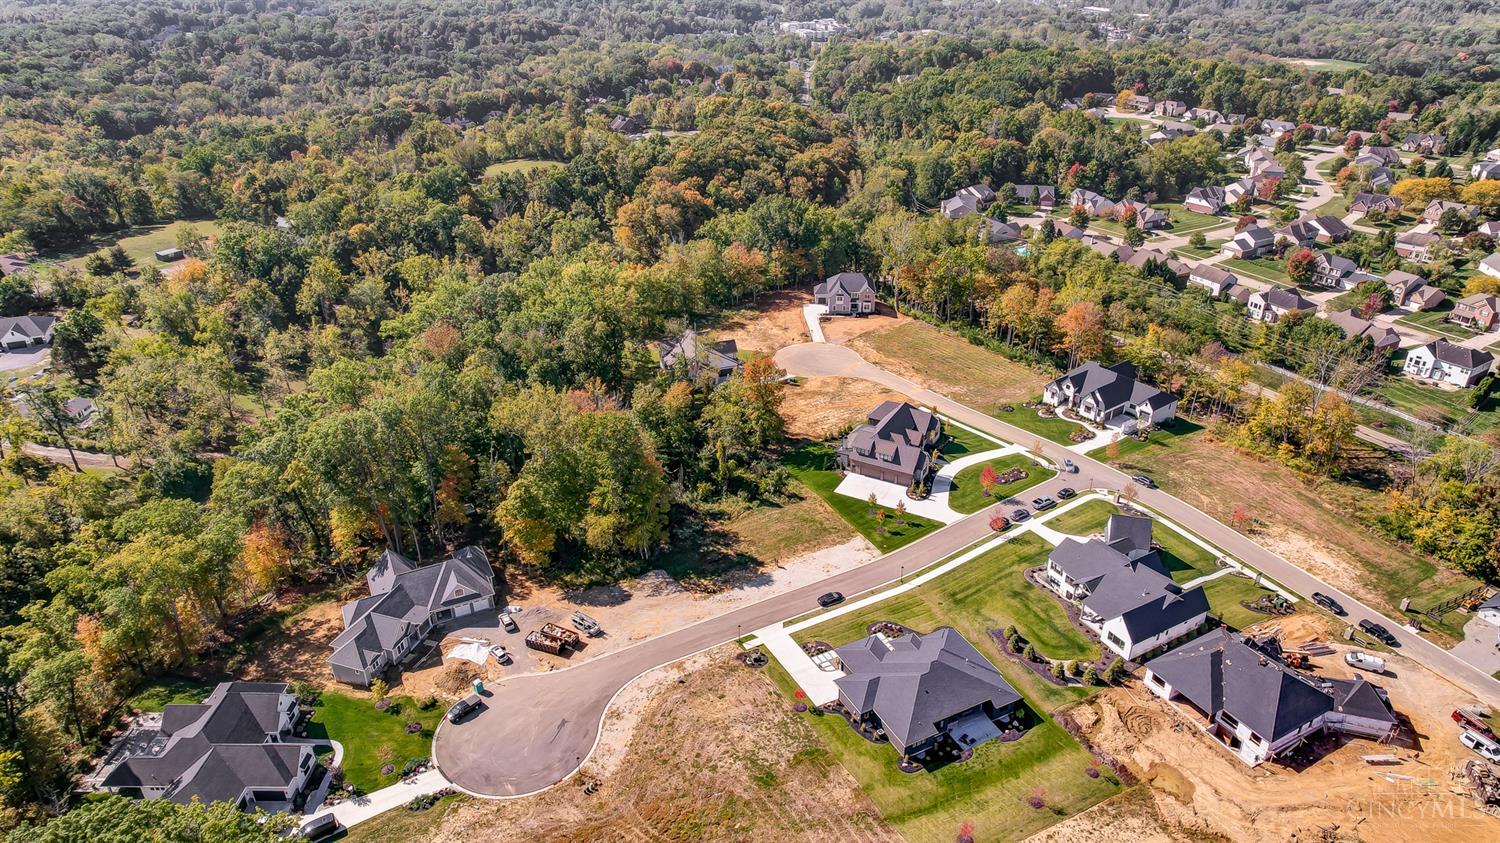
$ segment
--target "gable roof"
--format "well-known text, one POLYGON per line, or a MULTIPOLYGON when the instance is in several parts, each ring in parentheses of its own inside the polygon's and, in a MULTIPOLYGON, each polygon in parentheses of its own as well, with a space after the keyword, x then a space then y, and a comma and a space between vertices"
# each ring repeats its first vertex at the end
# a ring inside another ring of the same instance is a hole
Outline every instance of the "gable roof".
POLYGON ((494 578, 487 557, 479 547, 470 545, 459 549, 440 562, 420 567, 399 554, 388 550, 366 576, 373 594, 345 605, 343 611, 346 629, 333 639, 330 663, 363 671, 382 652, 393 648, 414 628, 425 622, 436 610, 495 595, 494 578))
POLYGON ((1267 306, 1286 311, 1315 309, 1315 303, 1303 297, 1294 291, 1285 288, 1273 287, 1273 288, 1253 293, 1251 298, 1258 298, 1265 302, 1267 306))
POLYGON ((0 317, 0 337, 12 331, 33 340, 44 337, 46 333, 56 322, 56 318, 49 315, 25 315, 13 317, 0 317))
POLYGON ((843 272, 830 277, 816 286, 814 292, 816 296, 832 295, 838 292, 853 297, 865 291, 874 288, 868 275, 856 272, 843 272))
POLYGON ((1353 339, 1360 336, 1369 336, 1377 349, 1389 345, 1399 344, 1399 334, 1388 326, 1378 324, 1372 321, 1363 319, 1355 315, 1351 309, 1344 311, 1332 312, 1327 315, 1328 320, 1342 329, 1346 339, 1353 339))
POLYGON ((1439 339, 1420 348, 1426 351, 1436 360, 1468 370, 1473 370, 1490 363, 1494 356, 1488 352, 1459 345, 1443 339, 1439 339))
POLYGON ((702 372, 720 373, 737 369, 740 365, 737 355, 737 343, 733 339, 710 343, 702 342, 695 330, 689 329, 676 339, 659 344, 660 364, 663 369, 669 369, 680 363, 686 365, 689 377, 696 378, 702 372))
POLYGON ((1083 606, 1108 621, 1119 617, 1133 641, 1146 640, 1209 611, 1208 599, 1200 586, 1185 590, 1171 579, 1159 554, 1150 549, 1151 519, 1116 516, 1107 524, 1105 540, 1065 538, 1049 556, 1049 560, 1072 579, 1084 585, 1088 592, 1081 602, 1083 606))
POLYGON ((1160 406, 1178 399, 1170 394, 1136 379, 1136 369, 1127 361, 1107 367, 1090 360, 1053 381, 1049 386, 1061 390, 1069 384, 1077 400, 1082 401, 1092 394, 1105 410, 1128 403, 1160 406))
POLYGON ((875 635, 836 649, 846 675, 834 680, 840 691, 860 714, 874 712, 897 746, 904 748, 939 734, 941 722, 989 701, 998 710, 1017 703, 1021 697, 990 662, 954 629, 945 626, 925 635, 914 633, 888 640, 875 635))

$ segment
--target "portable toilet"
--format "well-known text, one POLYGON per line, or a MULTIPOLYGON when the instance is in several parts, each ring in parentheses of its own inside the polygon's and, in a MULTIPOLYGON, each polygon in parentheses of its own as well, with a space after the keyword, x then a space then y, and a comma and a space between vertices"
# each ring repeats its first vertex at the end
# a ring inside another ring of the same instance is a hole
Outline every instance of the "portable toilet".
POLYGON ((475 694, 483 694, 484 690, 484 685, 483 680, 479 678, 472 679, 472 689, 475 694))

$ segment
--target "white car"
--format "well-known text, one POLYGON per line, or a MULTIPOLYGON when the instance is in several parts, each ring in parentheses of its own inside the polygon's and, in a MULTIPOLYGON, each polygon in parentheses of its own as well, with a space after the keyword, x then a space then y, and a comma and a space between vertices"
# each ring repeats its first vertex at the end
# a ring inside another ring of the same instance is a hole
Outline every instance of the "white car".
POLYGON ((509 664, 512 658, 504 646, 497 645, 490 646, 490 652, 500 664, 509 664))
POLYGON ((1376 673, 1384 672, 1386 665, 1383 659, 1360 651, 1347 652, 1344 658, 1347 664, 1352 667, 1376 673))
POLYGON ((1486 737, 1472 730, 1466 729, 1460 734, 1460 742, 1480 756, 1492 762, 1500 763, 1500 745, 1486 737))

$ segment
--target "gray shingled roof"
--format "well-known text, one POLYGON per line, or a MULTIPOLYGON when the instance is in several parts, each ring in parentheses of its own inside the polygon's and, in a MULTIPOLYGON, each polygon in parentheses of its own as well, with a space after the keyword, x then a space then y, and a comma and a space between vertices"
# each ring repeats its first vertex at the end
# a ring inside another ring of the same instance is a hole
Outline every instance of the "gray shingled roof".
POLYGON ((866 424, 858 426, 845 437, 838 450, 847 461, 886 468, 895 467, 911 474, 914 479, 925 470, 928 459, 924 449, 924 443, 933 426, 940 423, 932 413, 904 402, 884 401, 870 412, 866 424))
POLYGON ((835 681, 842 694, 862 714, 874 712, 897 747, 907 747, 937 735, 943 721, 989 701, 998 710, 1020 701, 1021 697, 990 662, 956 631, 945 626, 925 635, 913 633, 886 642, 876 635, 836 649, 846 674, 835 681))
POLYGON ((1425 347, 1437 360, 1471 370, 1493 361, 1493 355, 1488 352, 1459 345, 1443 339, 1439 339, 1425 347))
POLYGON ((1152 637, 1208 611, 1209 605, 1201 587, 1184 590, 1172 580, 1158 553, 1151 551, 1151 519, 1116 515, 1107 523, 1104 541, 1066 538, 1050 553, 1049 560, 1072 579, 1083 584, 1088 591, 1081 604, 1105 620, 1121 618, 1132 639, 1138 641, 1152 637))
POLYGON ((342 612, 347 628, 330 643, 334 651, 330 661, 334 664, 363 671, 381 651, 391 649, 415 626, 419 626, 434 612, 441 608, 495 595, 493 573, 483 552, 474 546, 461 548, 439 563, 418 567, 410 560, 388 549, 366 575, 372 595, 345 605, 342 612), (445 602, 442 597, 455 585, 466 589, 463 595, 445 602))
POLYGON ((717 375, 735 371, 740 365, 737 355, 737 344, 733 339, 711 343, 703 343, 695 330, 689 329, 674 340, 658 344, 661 368, 670 369, 679 364, 685 365, 689 377, 695 379, 705 372, 711 372, 717 375))
POLYGON ((46 331, 56 322, 56 317, 45 315, 25 315, 13 317, 0 317, 0 337, 13 330, 18 333, 31 339, 36 339, 44 336, 46 331))
POLYGON ((872 287, 871 279, 865 273, 845 272, 832 276, 823 282, 815 286, 814 292, 816 296, 830 295, 841 290, 845 295, 852 297, 872 287))

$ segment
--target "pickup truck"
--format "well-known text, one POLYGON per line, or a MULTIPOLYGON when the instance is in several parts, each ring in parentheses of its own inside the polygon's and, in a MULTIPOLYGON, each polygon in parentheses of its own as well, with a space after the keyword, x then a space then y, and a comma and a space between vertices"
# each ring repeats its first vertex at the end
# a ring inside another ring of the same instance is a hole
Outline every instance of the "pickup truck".
POLYGON ((483 701, 479 694, 471 694, 453 705, 446 715, 450 723, 456 724, 483 705, 483 701))

